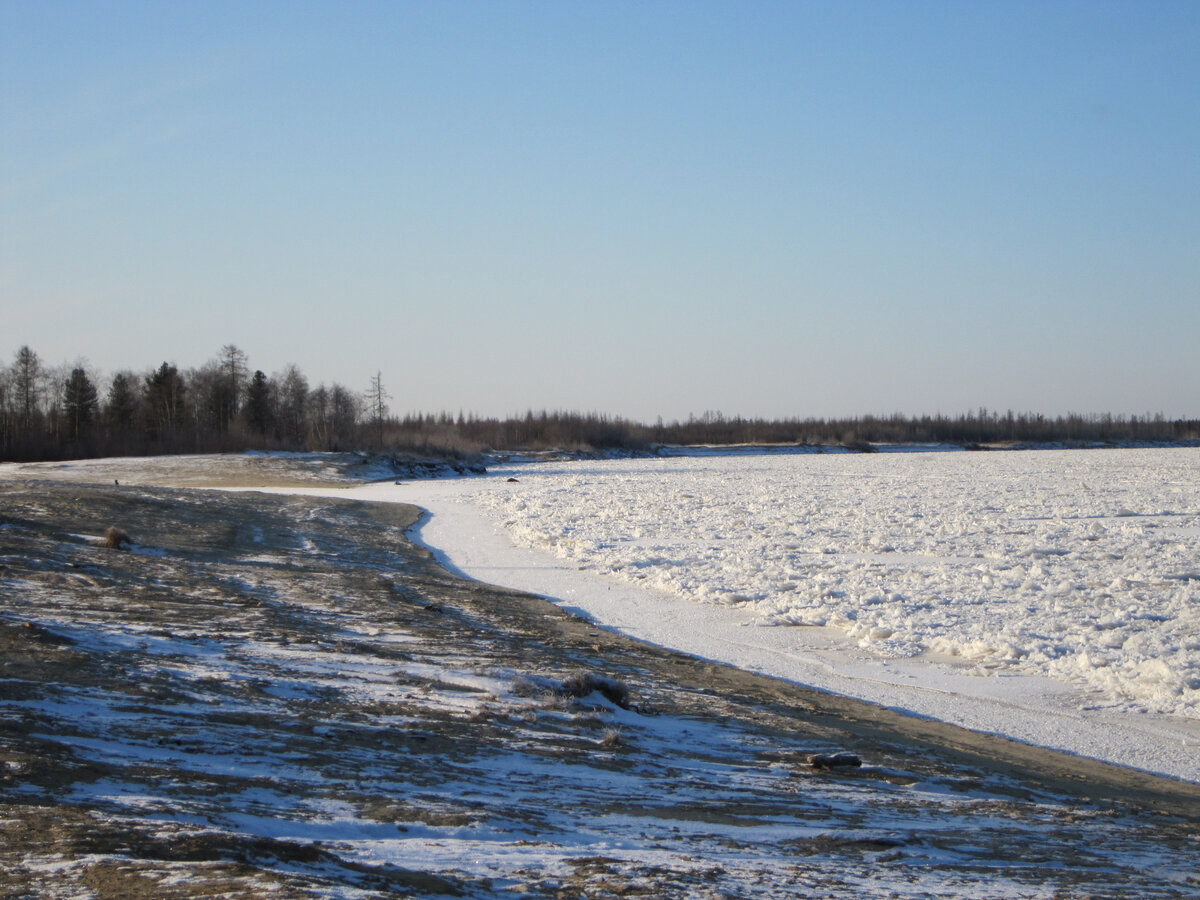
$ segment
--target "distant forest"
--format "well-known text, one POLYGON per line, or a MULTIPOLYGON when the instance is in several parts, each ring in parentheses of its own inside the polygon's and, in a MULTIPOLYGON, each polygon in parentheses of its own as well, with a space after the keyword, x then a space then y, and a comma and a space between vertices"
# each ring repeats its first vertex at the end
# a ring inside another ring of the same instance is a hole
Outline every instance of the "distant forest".
POLYGON ((339 384, 312 386, 294 364, 272 375, 250 369, 246 353, 228 344, 212 360, 198 368, 183 370, 168 362, 142 372, 127 370, 103 378, 84 364, 47 366, 28 345, 18 349, 11 364, 0 369, 0 461, 30 461, 114 456, 271 450, 316 451, 358 450, 460 459, 474 458, 488 450, 648 453, 663 444, 781 444, 846 447, 867 452, 879 443, 937 443, 976 447, 1059 444, 1069 446, 1132 443, 1169 443, 1200 440, 1200 419, 1169 420, 1160 415, 1073 414, 1055 417, 981 409, 956 416, 869 416, 840 419, 748 419, 711 412, 682 421, 650 425, 594 413, 532 411, 502 420, 459 413, 390 415, 387 401, 391 398, 377 373, 363 392, 339 384))

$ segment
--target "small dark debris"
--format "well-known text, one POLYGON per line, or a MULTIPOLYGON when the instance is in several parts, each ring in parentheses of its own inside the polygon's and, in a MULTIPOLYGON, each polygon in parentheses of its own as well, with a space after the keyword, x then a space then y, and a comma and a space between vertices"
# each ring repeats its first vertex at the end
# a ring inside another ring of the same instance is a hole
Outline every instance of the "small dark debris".
POLYGON ((507 483, 519 483, 518 479, 514 477, 510 477, 507 479, 507 483))
POLYGON ((42 644, 56 646, 72 646, 75 642, 70 638, 59 634, 33 622, 25 621, 20 624, 21 632, 26 638, 42 644))
POLYGON ((840 768, 854 768, 861 767, 862 761, 857 755, 846 752, 840 752, 829 754, 816 754, 808 756, 808 763, 815 769, 825 771, 840 768))

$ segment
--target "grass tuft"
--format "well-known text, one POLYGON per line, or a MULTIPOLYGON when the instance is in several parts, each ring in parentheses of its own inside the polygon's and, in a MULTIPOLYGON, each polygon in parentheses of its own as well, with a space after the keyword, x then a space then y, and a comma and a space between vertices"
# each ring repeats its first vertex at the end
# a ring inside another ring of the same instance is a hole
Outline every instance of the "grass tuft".
POLYGON ((540 696, 550 689, 547 680, 533 676, 521 674, 512 679, 510 689, 513 694, 518 697, 528 698, 540 696))

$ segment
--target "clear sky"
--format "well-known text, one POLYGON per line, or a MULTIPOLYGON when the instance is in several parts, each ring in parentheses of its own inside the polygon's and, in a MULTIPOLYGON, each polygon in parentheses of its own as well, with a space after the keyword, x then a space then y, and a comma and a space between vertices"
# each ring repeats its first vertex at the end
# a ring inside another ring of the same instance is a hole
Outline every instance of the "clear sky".
POLYGON ((231 342, 268 374, 295 362, 311 380, 364 390, 379 370, 395 411, 472 411, 486 416, 556 408, 666 421, 708 411, 771 417, 1004 410, 1200 414, 1200 2, 1177 2, 746 2, 194 2, 0 2, 0 352, 4 365, 26 343, 51 365, 86 359, 99 373, 202 364, 231 342))

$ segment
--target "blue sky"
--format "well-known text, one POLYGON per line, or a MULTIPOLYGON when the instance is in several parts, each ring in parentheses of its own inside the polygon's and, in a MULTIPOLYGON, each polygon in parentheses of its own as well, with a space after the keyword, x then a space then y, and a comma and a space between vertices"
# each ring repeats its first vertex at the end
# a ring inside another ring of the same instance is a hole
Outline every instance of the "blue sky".
POLYGON ((1200 414, 1200 2, 728 2, 0 3, 0 354, 28 343, 51 365, 85 359, 99 372, 202 364, 231 342, 268 374, 295 362, 311 380, 364 389, 379 370, 397 411, 458 409, 495 416, 538 408, 596 411, 650 421, 712 411, 770 417, 1004 410, 1200 414))

